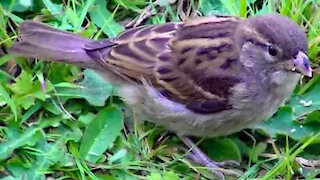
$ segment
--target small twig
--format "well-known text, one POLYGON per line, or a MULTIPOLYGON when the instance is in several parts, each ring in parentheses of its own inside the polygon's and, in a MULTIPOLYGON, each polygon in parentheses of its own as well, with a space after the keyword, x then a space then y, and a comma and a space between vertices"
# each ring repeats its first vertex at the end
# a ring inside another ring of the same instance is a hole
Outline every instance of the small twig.
POLYGON ((281 156, 281 154, 277 147, 275 143, 275 140, 274 139, 270 139, 266 142, 271 143, 272 146, 276 155, 279 157, 281 156))
MULTIPOLYGON (((298 164, 304 168, 315 169, 320 167, 320 160, 310 160, 300 157, 296 157, 295 160, 298 164)), ((262 153, 258 156, 272 159, 277 159, 280 157, 275 154, 266 153, 262 153)))
POLYGON ((319 168, 320 166, 320 160, 311 160, 305 159, 301 157, 297 157, 295 160, 298 164, 304 168, 313 169, 319 168))
POLYGON ((139 16, 135 18, 131 21, 124 27, 129 28, 136 27, 140 25, 141 25, 144 20, 153 15, 156 14, 156 13, 152 11, 151 5, 148 5, 148 6, 144 8, 139 16))
POLYGON ((54 87, 53 90, 56 96, 58 103, 60 107, 67 116, 69 116, 69 118, 70 118, 74 121, 76 121, 76 117, 75 119, 64 107, 58 95, 57 96, 57 92, 54 87))

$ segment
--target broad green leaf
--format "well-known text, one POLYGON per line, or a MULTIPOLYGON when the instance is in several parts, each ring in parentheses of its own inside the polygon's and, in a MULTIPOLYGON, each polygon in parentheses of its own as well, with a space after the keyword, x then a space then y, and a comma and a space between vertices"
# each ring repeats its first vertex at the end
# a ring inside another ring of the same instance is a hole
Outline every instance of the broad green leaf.
POLYGON ((66 120, 65 120, 63 124, 60 125, 57 129, 59 133, 63 138, 63 141, 66 142, 71 140, 75 142, 79 142, 81 139, 83 135, 82 131, 80 129, 77 125, 78 124, 72 121, 66 120))
POLYGON ((256 0, 200 0, 199 3, 200 10, 205 16, 216 15, 233 15, 237 16, 246 17, 248 8, 252 10, 253 9, 249 6, 253 4, 254 4, 256 0))
POLYGON ((31 1, 33 0, 19 0, 20 4, 27 8, 30 8, 33 2, 31 1))
POLYGON ((55 165, 67 165, 70 160, 70 159, 66 154, 66 147, 61 143, 61 139, 52 144, 45 141, 44 137, 43 139, 38 142, 35 148, 37 149, 38 153, 35 154, 35 160, 31 160, 30 166, 28 166, 24 165, 20 160, 16 158, 11 160, 7 163, 7 168, 13 175, 17 177, 24 176, 29 180, 37 180, 44 179, 45 175, 45 171, 47 171, 50 166, 55 165))
POLYGON ((258 158, 261 153, 265 152, 266 148, 267 148, 267 144, 263 142, 258 143, 253 149, 252 149, 250 154, 252 161, 256 163, 258 162, 258 158))
POLYGON ((70 98, 82 98, 86 99, 89 103, 95 106, 104 106, 105 102, 106 99, 111 95, 113 88, 113 87, 109 84, 100 76, 93 71, 91 70, 85 70, 85 76, 83 81, 79 83, 79 85, 74 87, 76 88, 70 87, 66 88, 56 87, 57 93, 58 96, 62 96, 70 98))
POLYGON ((62 11, 63 5, 61 4, 56 4, 54 3, 50 0, 42 0, 47 9, 49 10, 51 14, 56 15, 62 15, 62 11))
POLYGON ((34 145, 37 141, 43 137, 43 134, 42 129, 52 125, 55 124, 60 121, 60 117, 56 117, 54 118, 50 118, 41 120, 38 124, 31 127, 27 129, 22 133, 17 133, 15 129, 10 127, 9 126, 6 130, 8 135, 8 140, 1 143, 0 144, 0 160, 3 160, 7 158, 12 154, 14 150, 25 145, 34 145), (9 137, 10 134, 15 134, 10 136, 9 137))
POLYGON ((76 31, 80 29, 80 28, 83 23, 84 19, 85 19, 87 14, 89 10, 92 6, 95 1, 96 0, 88 0, 84 2, 86 3, 85 4, 82 10, 79 18, 77 23, 75 24, 74 28, 76 31))
POLYGON ((90 112, 86 114, 84 114, 79 116, 78 121, 80 127, 85 127, 87 126, 95 119, 96 115, 90 112))
MULTIPOLYGON (((23 2, 21 4, 21 1, 24 1, 22 0, 15 0, 15 2, 16 3, 12 4, 12 1, 7 0, 4 0, 0 1, 0 2, 4 9, 5 9, 9 11, 19 12, 23 12, 27 11, 30 7, 29 5, 28 7, 28 2, 23 5, 23 2)), ((29 1, 30 0, 26 0, 28 1, 29 1)))
POLYGON ((18 16, 14 14, 7 11, 4 11, 4 14, 10 18, 10 19, 16 23, 22 23, 24 20, 18 16))
MULTIPOLYGON (((27 171, 30 167, 21 161, 21 160, 17 158, 13 158, 9 160, 8 160, 6 164, 6 167, 9 172, 15 177, 29 176, 27 175, 31 173, 27 171)), ((34 175, 33 173, 32 175, 34 175)), ((19 179, 18 177, 17 179, 19 179)))
POLYGON ((71 23, 73 27, 79 22, 79 17, 77 13, 69 6, 64 7, 66 8, 64 14, 62 21, 63 22, 62 25, 63 27, 63 24, 67 22, 67 21, 71 23))
POLYGON ((318 80, 308 89, 306 93, 305 93, 300 96, 296 95, 291 98, 288 104, 288 105, 292 106, 294 110, 294 114, 296 117, 300 117, 309 113, 315 110, 320 109, 320 98, 319 94, 320 90, 320 80, 318 80))
POLYGON ((6 105, 7 103, 3 97, 3 96, 0 95, 0 107, 2 107, 6 105))
POLYGON ((293 114, 294 113, 294 109, 290 106, 286 106, 279 109, 276 115, 268 120, 257 125, 257 127, 265 131, 269 135, 273 137, 277 135, 287 135, 297 140, 300 140, 305 138, 319 131, 320 127, 320 123, 317 124, 313 123, 306 123, 308 124, 300 123, 298 122, 293 114))
POLYGON ((279 109, 276 115, 275 115, 267 121, 261 123, 256 126, 274 137, 277 135, 287 135, 297 140, 303 139, 319 131, 320 127, 320 122, 315 120, 311 120, 316 114, 309 115, 309 119, 297 121, 297 120, 310 113, 316 110, 320 110, 320 98, 319 94, 320 90, 320 81, 319 79, 313 83, 304 94, 300 95, 293 95, 290 100, 286 106, 279 109))
MULTIPOLYGON (((15 104, 20 106, 24 109, 28 109, 33 105, 34 105, 36 99, 39 99, 43 101, 48 97, 44 94, 53 90, 53 86, 50 81, 44 81, 44 79, 33 79, 32 75, 28 73, 24 70, 14 84, 10 87, 14 94, 12 99, 14 100, 15 104), (39 80, 43 81, 42 82, 41 84, 39 80)), ((42 76, 37 75, 40 77, 42 76)))
POLYGON ((10 87, 13 92, 20 95, 29 93, 32 90, 33 86, 33 79, 32 75, 28 73, 25 71, 23 71, 19 77, 11 87, 10 87))
POLYGON ((121 150, 117 152, 108 159, 108 163, 111 164, 112 164, 117 161, 121 159, 127 155, 128 153, 129 152, 125 149, 121 149, 121 150))
POLYGON ((163 175, 162 180, 180 180, 179 176, 175 173, 172 171, 166 171, 168 172, 164 172, 163 175))
POLYGON ((304 123, 320 123, 320 111, 316 110, 312 112, 307 115, 305 119, 304 123))
POLYGON ((228 10, 228 14, 235 15, 235 16, 239 16, 239 9, 238 11, 239 7, 238 8, 239 4, 239 0, 220 0, 224 7, 228 10))
POLYGON ((97 161, 106 150, 112 147, 115 140, 120 134, 123 126, 123 116, 121 110, 113 106, 111 106, 101 110, 96 117, 88 126, 85 131, 80 147, 80 154, 82 158, 92 163, 98 162, 97 161))
MULTIPOLYGON (((4 55, 0 56, 0 66, 1 66, 6 63, 13 59, 14 56, 12 55, 4 55)), ((1 39, 0 42, 2 41, 1 39)))
POLYGON ((209 156, 213 159, 217 161, 231 160, 235 160, 236 161, 241 162, 241 154, 239 149, 237 145, 232 139, 228 138, 214 138, 212 139, 207 139, 202 142, 201 145, 207 154, 209 156))
POLYGON ((95 25, 95 24, 90 22, 88 26, 87 25, 86 29, 82 30, 79 34, 80 36, 89 38, 92 37, 96 32, 97 34, 98 29, 95 25))
POLYGON ((63 82, 69 81, 70 78, 74 78, 75 77, 71 77, 71 72, 70 74, 71 68, 73 66, 67 65, 65 65, 61 63, 50 63, 51 68, 53 69, 57 69, 59 70, 55 70, 51 71, 50 75, 50 79, 53 84, 57 84, 63 82))
POLYGON ((147 180, 162 180, 162 178, 161 174, 155 172, 151 172, 151 174, 147 176, 147 180))
MULTIPOLYGON (((12 154, 15 149, 25 145, 33 145, 37 140, 41 139, 43 135, 40 131, 41 129, 37 127, 31 127, 33 128, 28 128, 25 132, 21 134, 16 134, 18 135, 13 138, 9 138, 7 141, 0 143, 0 160, 3 160, 7 158, 12 154)), ((12 128, 8 128, 7 131, 12 131, 12 128)))
POLYGON ((24 96, 19 98, 15 101, 17 105, 18 103, 22 108, 26 110, 29 109, 33 104, 34 106, 35 100, 33 97, 26 95, 28 96, 24 96), (18 101, 20 102, 17 102, 18 101))
POLYGON ((109 37, 115 37, 116 35, 124 30, 124 27, 120 25, 114 21, 112 13, 109 12, 107 8, 106 0, 96 0, 91 11, 89 11, 89 14, 92 22, 96 24, 96 26, 100 27, 105 34, 109 37))
POLYGON ((6 82, 10 79, 12 79, 11 75, 6 72, 2 70, 0 70, 0 82, 6 82))
POLYGON ((54 142, 52 143, 48 143, 47 141, 43 140, 39 141, 36 146, 37 149, 41 151, 36 157, 36 161, 33 165, 32 169, 37 171, 37 173, 41 174, 45 171, 51 166, 53 165, 62 166, 68 166, 73 165, 73 162, 70 162, 71 160, 67 153, 67 148, 65 144, 64 143, 64 137, 62 136, 54 142))
POLYGON ((221 0, 201 0, 199 1, 200 11, 206 16, 210 16, 218 14, 227 14, 229 13, 225 6, 223 6, 222 2, 221 4, 221 0))

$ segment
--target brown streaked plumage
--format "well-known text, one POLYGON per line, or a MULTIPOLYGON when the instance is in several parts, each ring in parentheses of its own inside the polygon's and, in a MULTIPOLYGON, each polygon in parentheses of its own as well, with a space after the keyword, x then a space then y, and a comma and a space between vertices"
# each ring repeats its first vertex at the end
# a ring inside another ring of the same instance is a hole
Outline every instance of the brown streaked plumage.
POLYGON ((219 108, 210 108, 214 111, 223 109, 222 106, 226 106, 227 101, 226 97, 229 86, 230 87, 241 80, 235 76, 238 76, 239 68, 235 60, 236 54, 232 53, 234 48, 233 41, 234 30, 243 20, 233 17, 212 17, 199 20, 191 20, 184 23, 168 23, 163 25, 138 27, 121 33, 114 41, 110 49, 110 42, 105 42, 105 47, 100 46, 100 42, 94 42, 88 45, 88 54, 94 59, 102 62, 100 63, 111 69, 117 69, 116 72, 131 79, 138 81, 144 78, 151 82, 152 86, 166 89, 172 100, 187 103, 186 107, 194 110, 192 101, 210 101, 214 100, 219 101, 219 108), (198 73, 205 71, 210 72, 210 77, 206 77, 205 79, 199 78, 198 73), (222 78, 215 76, 230 71, 236 73, 222 78), (215 83, 216 87, 212 88, 207 85, 210 83, 215 83), (169 57, 170 61, 165 61, 163 57, 169 57), (96 43, 98 44, 96 49, 92 48, 96 43), (214 28, 214 32, 209 30, 214 28), (231 60, 233 65, 231 66, 231 60))
POLYGON ((149 25, 133 28, 125 31, 114 38, 97 41, 81 38, 71 33, 59 31, 34 21, 27 21, 20 25, 21 33, 19 40, 12 48, 12 52, 29 57, 35 57, 64 62, 94 69, 101 74, 118 85, 126 102, 136 107, 140 113, 176 132, 183 135, 212 136, 224 135, 241 129, 254 122, 266 119, 284 102, 296 84, 299 76, 296 72, 291 71, 294 67, 303 74, 310 75, 310 69, 305 55, 306 51, 306 39, 299 27, 288 19, 279 15, 271 14, 262 16, 252 17, 246 20, 230 16, 224 16, 204 17, 183 22, 149 25), (277 54, 273 56, 267 52, 271 47, 277 54), (224 130, 225 126, 229 130, 224 130))

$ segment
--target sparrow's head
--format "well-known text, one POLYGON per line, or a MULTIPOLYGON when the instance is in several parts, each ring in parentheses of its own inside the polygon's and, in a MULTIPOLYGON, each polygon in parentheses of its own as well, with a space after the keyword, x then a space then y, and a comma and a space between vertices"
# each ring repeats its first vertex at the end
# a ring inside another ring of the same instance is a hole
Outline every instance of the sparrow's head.
POLYGON ((312 73, 307 55, 307 41, 305 35, 298 25, 290 20, 289 18, 276 14, 268 14, 266 15, 256 16, 248 18, 236 31, 236 36, 240 51, 240 61, 246 66, 256 68, 262 67, 270 69, 269 70, 301 73, 302 74, 311 77, 312 73))

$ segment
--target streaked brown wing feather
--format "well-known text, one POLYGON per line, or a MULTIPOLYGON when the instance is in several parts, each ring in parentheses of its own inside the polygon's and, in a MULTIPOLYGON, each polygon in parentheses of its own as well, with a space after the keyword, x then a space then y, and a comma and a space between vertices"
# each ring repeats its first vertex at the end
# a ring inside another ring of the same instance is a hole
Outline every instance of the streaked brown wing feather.
MULTIPOLYGON (((169 23, 160 25, 144 26, 131 29, 120 34, 117 38, 105 42, 106 46, 102 48, 101 44, 96 44, 97 49, 88 53, 108 68, 123 76, 139 81, 142 78, 146 79, 167 97, 178 102, 185 103, 188 108, 197 112, 204 113, 208 113, 222 110, 228 107, 227 96, 229 89, 241 80, 238 75, 240 71, 240 67, 238 63, 237 55, 233 49, 233 35, 237 25, 243 20, 233 17, 208 17, 188 21, 183 23, 169 23)), ((91 44, 88 49, 92 50, 95 45, 91 44)))
POLYGON ((171 61, 166 62, 158 61, 156 70, 158 79, 160 84, 170 90, 176 97, 185 102, 199 101, 200 102, 207 100, 225 101, 230 88, 241 81, 239 75, 241 67, 238 61, 238 55, 234 49, 234 38, 233 40, 234 31, 242 20, 234 17, 212 17, 208 18, 203 18, 189 21, 183 24, 176 32, 175 36, 171 39, 169 43, 171 55, 171 61))
POLYGON ((102 41, 94 42, 85 47, 88 51, 88 54, 96 60, 101 64, 105 66, 119 75, 128 79, 135 79, 135 81, 139 81, 143 78, 147 79, 154 84, 156 84, 156 80, 153 72, 157 60, 156 56, 164 50, 169 48, 168 45, 168 41, 173 37, 175 32, 179 27, 181 23, 167 23, 160 25, 150 25, 133 28, 123 32, 115 39, 104 40, 105 46, 101 45, 102 41))

